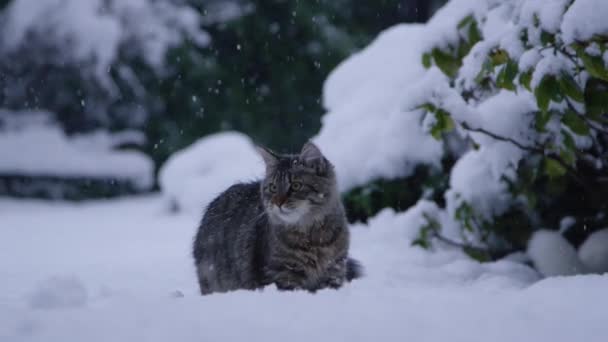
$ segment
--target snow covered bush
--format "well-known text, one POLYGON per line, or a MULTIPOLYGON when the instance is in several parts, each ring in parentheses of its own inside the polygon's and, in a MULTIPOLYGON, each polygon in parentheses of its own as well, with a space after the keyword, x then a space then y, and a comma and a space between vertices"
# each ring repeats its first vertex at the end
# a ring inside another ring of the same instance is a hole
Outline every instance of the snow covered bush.
POLYGON ((432 170, 426 179, 441 179, 445 182, 418 181, 423 200, 436 202, 436 209, 420 211, 425 219, 415 243, 428 248, 439 242, 460 247, 479 260, 495 259, 515 251, 525 249, 533 231, 542 228, 557 230, 566 220, 570 224, 563 234, 575 246, 580 245, 590 233, 608 226, 608 89, 608 23, 603 19, 608 13, 608 3, 602 0, 500 1, 452 0, 424 26, 402 25, 386 31, 368 48, 344 63, 328 78, 325 90, 325 105, 330 111, 324 118, 322 130, 316 140, 336 162, 338 173, 344 177, 342 189, 349 190, 385 178, 411 178, 416 167, 424 165, 432 170))
POLYGON ((257 180, 264 174, 264 164, 251 141, 246 135, 236 132, 225 132, 208 136, 199 140, 190 146, 173 154, 163 166, 159 173, 159 181, 162 192, 169 202, 171 210, 189 211, 198 213, 212 200, 223 191, 235 183, 257 180))
POLYGON ((0 194, 16 196, 77 199, 91 197, 104 197, 113 195, 135 193, 151 190, 154 184, 154 165, 151 159, 141 152, 124 148, 144 144, 145 138, 140 132, 128 131, 109 133, 105 131, 96 131, 84 134, 75 134, 68 137, 47 111, 11 112, 0 110, 0 194))
POLYGON ((561 220, 568 216, 574 217, 575 223, 569 230, 571 238, 577 245, 588 232, 603 228, 608 224, 605 214, 608 204, 608 183, 604 176, 608 171, 608 103, 606 96, 608 84, 608 25, 596 13, 608 13, 608 2, 588 0, 558 0, 542 2, 522 0, 505 2, 488 2, 461 19, 455 29, 459 34, 456 40, 434 46, 422 56, 422 63, 430 70, 422 88, 428 91, 420 106, 426 113, 429 132, 438 139, 449 139, 454 136, 467 142, 471 148, 457 160, 450 174, 450 186, 445 196, 447 211, 458 224, 462 242, 466 245, 485 245, 492 251, 505 251, 524 248, 532 231, 541 227, 557 229, 561 220))
POLYGON ((170 48, 183 44, 187 40, 200 47, 209 41, 208 34, 200 29, 200 17, 194 9, 177 1, 130 0, 126 1, 110 0, 42 0, 38 1, 22 0, 11 0, 0 13, 0 82, 1 90, 0 106, 12 109, 42 108, 55 112, 66 129, 70 132, 102 127, 111 129, 130 128, 141 128, 153 107, 144 104, 152 101, 146 97, 145 82, 166 70, 165 57, 170 48))

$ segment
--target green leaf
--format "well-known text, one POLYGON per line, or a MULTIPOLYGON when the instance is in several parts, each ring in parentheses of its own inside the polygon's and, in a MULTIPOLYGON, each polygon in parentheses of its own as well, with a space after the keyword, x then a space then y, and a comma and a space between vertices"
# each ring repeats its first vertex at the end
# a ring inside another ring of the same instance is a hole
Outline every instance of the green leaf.
POLYGON ((507 63, 509 61, 509 57, 508 52, 502 49, 494 49, 490 54, 490 59, 494 67, 495 66, 496 66, 507 63))
POLYGON ((588 117, 593 120, 597 120, 601 115, 608 113, 608 82, 606 82, 596 78, 592 78, 587 81, 584 94, 586 109, 586 114, 590 116, 588 117))
POLYGON ((474 228, 471 222, 471 221, 473 214, 473 209, 468 203, 464 202, 457 209, 455 213, 455 218, 464 225, 464 229, 467 231, 472 232, 474 231, 474 228))
POLYGON ((473 15, 468 15, 459 22, 457 26, 458 29, 462 29, 466 27, 467 25, 471 24, 474 20, 474 19, 473 15))
POLYGON ((560 151, 560 155, 563 160, 571 166, 575 166, 576 158, 576 147, 574 139, 570 133, 567 130, 563 129, 561 131, 563 138, 564 142, 563 147, 560 151))
POLYGON ((562 149, 561 151, 560 149, 560 157, 568 164, 572 166, 574 166, 576 159, 576 157, 574 151, 571 151, 566 149, 562 149))
POLYGON ((434 48, 431 53, 437 67, 445 74, 451 78, 456 77, 458 70, 461 65, 461 61, 458 59, 443 51, 438 48, 434 48))
POLYGON ((567 110, 565 114, 562 118, 562 123, 569 128, 575 133, 579 135, 589 135, 589 128, 585 121, 581 118, 578 114, 571 110, 567 110))
POLYGON ((415 108, 418 109, 424 109, 425 111, 434 113, 437 109, 433 104, 429 103, 425 103, 415 108))
POLYGON ((513 91, 515 90, 515 86, 513 82, 518 72, 518 68, 517 64, 513 61, 509 60, 499 73, 497 77, 497 86, 501 88, 507 89, 513 91))
POLYGON ((523 193, 527 201, 528 205, 531 209, 534 209, 536 207, 538 202, 538 198, 535 192, 527 190, 526 189, 523 193))
POLYGON ((545 83, 541 81, 541 82, 538 87, 534 90, 534 94, 536 98, 537 104, 541 112, 547 112, 548 110, 549 105, 551 97, 550 90, 546 83, 545 83))
POLYGON ((540 38, 543 45, 549 45, 555 43, 555 36, 552 34, 546 31, 543 30, 542 29, 540 38))
POLYGON ((530 70, 520 74, 519 80, 519 84, 521 85, 529 91, 531 91, 530 83, 532 78, 532 74, 533 74, 532 70, 530 70))
POLYGON ((440 108, 435 111, 436 121, 431 129, 430 133, 435 139, 440 140, 443 134, 452 131, 454 128, 454 123, 448 112, 440 108))
POLYGON ((535 117, 535 126, 536 130, 540 132, 544 132, 547 124, 552 116, 552 112, 548 111, 537 111, 535 117))
POLYGON ((481 84, 489 77, 493 70, 493 68, 492 64, 489 59, 487 59, 482 66, 482 67, 478 74, 476 75, 475 80, 476 84, 481 84))
POLYGON ((484 250, 474 248, 469 246, 465 246, 464 248, 463 246, 463 251, 470 257, 475 260, 482 263, 484 262, 488 262, 492 260, 491 257, 487 251, 482 251, 484 250))
POLYGON ((431 67, 432 65, 432 58, 431 54, 427 52, 422 55, 422 62, 423 66, 427 69, 431 67))
POLYGON ((567 131, 563 129, 562 128, 561 132, 564 138, 564 146, 568 149, 572 150, 572 151, 576 150, 576 146, 574 140, 574 139, 571 134, 567 131))
POLYGON ((566 95, 576 101, 581 103, 584 102, 584 96, 583 92, 578 85, 572 76, 571 76, 565 72, 562 72, 561 76, 558 81, 559 82, 560 90, 566 95))
POLYGON ((577 55, 583 62, 586 71, 592 76, 603 80, 608 82, 608 71, 601 56, 592 56, 587 53, 582 45, 578 44, 573 44, 572 47, 576 51, 577 55))
POLYGON ((422 237, 419 237, 417 238, 411 242, 411 246, 418 246, 426 250, 427 250, 430 248, 430 244, 429 240, 422 237))
POLYGON ((478 42, 482 40, 482 36, 477 23, 478 22, 474 21, 470 24, 468 32, 468 40, 471 46, 478 42))
POLYGON ((538 106, 541 111, 545 112, 548 110, 550 101, 553 99, 554 101, 559 102, 563 98, 560 92, 558 83, 554 77, 550 75, 545 75, 534 92, 538 106))
POLYGON ((566 170, 560 163, 553 159, 549 158, 545 158, 544 161, 544 166, 545 174, 551 179, 556 179, 562 177, 566 172, 566 170))

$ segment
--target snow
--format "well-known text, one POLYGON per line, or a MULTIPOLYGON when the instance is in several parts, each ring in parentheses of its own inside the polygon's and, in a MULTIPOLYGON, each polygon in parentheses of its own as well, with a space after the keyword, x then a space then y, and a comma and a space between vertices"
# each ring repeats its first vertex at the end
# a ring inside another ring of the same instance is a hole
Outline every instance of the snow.
MULTIPOLYGON (((458 249, 436 241, 428 251, 412 244, 429 218, 439 222, 442 235, 455 241, 467 240, 454 217, 459 206, 467 202, 486 220, 505 211, 511 203, 504 180, 515 178, 514 167, 525 156, 524 151, 481 133, 466 131, 462 123, 532 145, 540 139, 532 127, 536 103, 529 93, 497 91, 466 102, 436 67, 423 68, 420 56, 435 47, 446 47, 460 39, 456 23, 469 14, 475 15, 486 40, 474 46, 455 80, 457 84, 474 78, 484 59, 479 55, 496 47, 504 49, 525 69, 536 68, 533 84, 567 60, 555 60, 549 52, 525 51, 514 38, 521 28, 530 31, 530 40, 540 39, 540 28, 533 28, 536 13, 541 28, 549 32, 563 31, 564 39, 575 39, 606 31, 602 20, 586 23, 592 7, 602 14, 605 2, 577 0, 566 12, 566 0, 534 1, 452 0, 426 25, 398 25, 383 32, 370 46, 346 60, 329 77, 324 88, 324 104, 327 110, 320 133, 313 139, 337 168, 340 189, 344 191, 374 179, 408 176, 419 163, 439 168, 445 146, 428 134, 435 117, 416 107, 428 102, 451 113, 457 125, 450 139, 469 139, 477 147, 462 151, 451 172, 445 209, 424 198, 404 213, 385 208, 365 224, 353 224, 351 254, 363 264, 366 275, 337 291, 280 292, 272 286, 263 290, 199 296, 190 247, 205 204, 233 183, 261 178, 265 168, 250 139, 241 133, 227 132, 209 136, 174 154, 159 172, 162 195, 77 203, 0 199, 0 341, 146 341, 255 340, 442 341, 605 341, 608 333, 605 319, 608 313, 608 275, 586 274, 607 272, 608 229, 595 232, 576 250, 558 231, 538 230, 531 239, 526 252, 494 262, 478 263, 458 249), (522 263, 530 259, 540 272, 522 263), (179 211, 168 212, 167 201, 179 211)), ((100 71, 111 62, 126 33, 149 37, 142 41, 149 63, 155 64, 179 31, 196 28, 189 36, 205 39, 188 7, 176 13, 168 2, 146 0, 102 1, 110 6, 100 13, 101 0, 47 0, 36 2, 16 0, 8 7, 16 21, 9 22, 7 45, 21 44, 28 30, 47 32, 53 38, 74 40, 76 59, 94 58, 100 71), (71 16, 81 11, 83 15, 72 28, 71 16), (65 3, 65 12, 48 10, 65 3)), ((115 151, 114 146, 128 142, 141 143, 141 136, 130 131, 116 136, 104 133, 67 137, 41 115, 28 115, 24 121, 5 118, 0 136, 0 171, 18 173, 127 177, 150 187, 153 168, 149 160, 138 152, 115 151)), ((220 18, 244 15, 241 9, 227 7, 220 18)))
POLYGON ((541 274, 548 276, 556 276, 573 275, 586 272, 586 268, 581 262, 573 246, 558 232, 546 230, 539 230, 533 235, 528 244, 528 248, 527 252, 530 257, 541 274))
POLYGON ((12 0, 0 15, 2 26, 0 37, 0 50, 11 51, 27 45, 31 35, 40 37, 54 49, 59 49, 65 61, 85 64, 92 62, 95 76, 106 86, 112 87, 108 72, 109 68, 118 58, 120 48, 127 43, 131 53, 137 53, 151 66, 157 69, 162 65, 166 53, 169 48, 178 44, 186 38, 201 46, 206 45, 209 41, 208 34, 200 29, 200 17, 193 8, 165 0, 160 1, 144 0, 112 1, 94 0, 12 0))
MULTIPOLYGON (((473 208, 475 217, 489 223, 521 200, 510 193, 506 180, 516 181, 518 162, 530 156, 530 152, 507 141, 514 140, 524 146, 544 145, 551 140, 558 149, 564 140, 561 130, 568 129, 555 118, 546 123, 545 132, 537 132, 534 113, 539 110, 533 93, 515 83, 515 92, 497 89, 477 90, 468 95, 466 101, 461 94, 471 90, 490 51, 505 50, 507 57, 523 70, 533 70, 531 86, 536 88, 544 77, 574 70, 572 60, 543 47, 541 31, 556 34, 556 40, 566 39, 572 22, 581 27, 588 25, 588 33, 601 34, 606 21, 594 17, 591 21, 584 14, 585 8, 596 4, 601 14, 606 2, 577 1, 569 8, 569 0, 547 0, 480 1, 452 0, 426 24, 398 25, 385 31, 370 45, 341 64, 329 76, 324 86, 324 104, 328 111, 323 118, 321 131, 314 139, 336 166, 341 190, 345 191, 379 178, 408 177, 417 165, 439 166, 445 152, 450 153, 450 143, 462 146, 455 154, 457 162, 450 172, 449 187, 445 195, 446 208, 433 211, 444 232, 460 242, 464 237, 455 212, 465 204, 473 208), (458 22, 468 15, 473 15, 484 38, 471 48, 454 80, 449 79, 435 66, 425 69, 422 65, 421 56, 435 48, 449 48, 468 34, 457 29, 458 22), (455 123, 455 130, 439 142, 430 136, 430 130, 437 121, 436 115, 417 108, 427 103, 448 112, 455 123), (526 30, 531 47, 522 43, 520 36, 526 30)), ((584 150, 591 146, 590 139, 575 136, 575 145, 584 150)), ((555 109, 566 105, 552 101, 548 109, 555 109)), ((541 233, 537 244, 542 247, 544 241, 541 233)), ((584 88, 584 77, 576 81, 584 88)), ((582 37, 583 29, 578 29, 577 37, 582 37)))
POLYGON ((590 271, 598 273, 608 273, 608 229, 602 229, 591 234, 579 248, 578 254, 581 261, 590 271))
MULTIPOLYGON (((476 0, 455 0, 440 9, 426 25, 408 24, 397 25, 384 31, 367 47, 340 64, 328 77, 324 85, 323 102, 328 111, 322 119, 322 128, 318 135, 313 138, 336 167, 340 190, 345 191, 378 178, 394 178, 408 176, 413 172, 416 165, 422 164, 438 167, 443 154, 442 144, 430 136, 420 123, 425 119, 423 111, 415 108, 423 103, 409 97, 414 93, 420 93, 420 80, 426 77, 427 71, 421 63, 421 55, 436 46, 445 46, 458 40, 457 21, 474 12, 479 5, 476 0)), ((431 88, 441 82, 428 83, 431 88)))
POLYGON ((577 0, 569 7, 568 11, 564 14, 561 26, 564 42, 568 44, 580 40, 588 40, 592 38, 596 35, 608 35, 608 22, 605 20, 608 15, 608 2, 601 0, 577 0))
POLYGON ((256 150, 252 142, 246 135, 236 132, 223 132, 204 137, 182 150, 174 153, 159 171, 159 181, 162 192, 175 209, 199 212, 215 197, 234 183, 259 180, 264 174, 265 167, 262 159, 256 150))
POLYGON ((83 283, 77 277, 57 276, 43 280, 28 297, 29 307, 36 309, 51 309, 77 307, 81 307, 86 304, 88 297, 87 291, 83 283))
POLYGON ((526 266, 508 261, 479 264, 456 250, 444 249, 431 253, 410 245, 416 216, 384 210, 368 224, 352 226, 352 255, 362 261, 367 275, 337 291, 325 290, 313 295, 305 292, 279 292, 273 287, 254 292, 244 291, 200 297, 197 292, 194 268, 190 255, 190 245, 199 217, 198 213, 168 214, 164 209, 164 200, 160 195, 78 204, 0 199, 0 250, 4 251, 0 263, 0 341, 181 341, 220 340, 234 341, 246 339, 276 341, 344 340, 355 341, 383 340, 450 341, 488 340, 493 341, 604 341, 608 333, 605 321, 608 308, 605 292, 608 276, 580 276, 539 280, 535 272, 526 266))
POLYGON ((371 45, 342 64, 329 76, 324 87, 324 104, 331 111, 323 117, 321 132, 312 140, 317 143, 337 169, 340 190, 347 190, 376 178, 393 178, 410 174, 418 163, 437 165, 442 155, 441 144, 425 133, 419 124, 422 113, 418 110, 412 111, 402 110, 403 94, 408 92, 413 80, 423 76, 424 70, 420 62, 422 38, 425 34, 423 27, 416 25, 400 25, 392 28, 382 33, 371 45))
POLYGON ((520 21, 528 25, 534 25, 534 16, 538 19, 541 28, 546 31, 552 33, 556 33, 560 27, 561 19, 567 7, 569 0, 545 0, 541 1, 534 0, 530 1, 523 1, 522 5, 520 21))
POLYGON ((120 179, 129 181, 141 190, 150 190, 154 182, 154 166, 152 160, 144 154, 137 151, 117 150, 113 149, 123 143, 143 143, 143 138, 140 133, 126 131, 113 134, 101 131, 68 137, 59 126, 53 124, 48 113, 44 112, 29 112, 9 113, 0 110, 0 130, 0 174, 16 175, 64 177, 71 178, 120 179))

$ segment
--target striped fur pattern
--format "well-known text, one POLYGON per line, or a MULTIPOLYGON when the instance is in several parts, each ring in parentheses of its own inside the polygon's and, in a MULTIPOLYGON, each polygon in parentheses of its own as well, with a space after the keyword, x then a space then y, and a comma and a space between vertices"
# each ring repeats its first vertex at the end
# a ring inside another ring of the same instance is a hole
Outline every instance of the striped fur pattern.
POLYGON ((279 155, 267 149, 258 149, 266 164, 266 177, 258 182, 235 184, 217 197, 207 208, 194 240, 193 253, 201 294, 242 289, 258 289, 273 283, 281 290, 304 289, 312 292, 325 288, 340 288, 345 282, 361 276, 362 268, 355 260, 348 258, 349 234, 344 211, 336 185, 336 176, 332 165, 314 144, 306 143, 298 155, 279 155))

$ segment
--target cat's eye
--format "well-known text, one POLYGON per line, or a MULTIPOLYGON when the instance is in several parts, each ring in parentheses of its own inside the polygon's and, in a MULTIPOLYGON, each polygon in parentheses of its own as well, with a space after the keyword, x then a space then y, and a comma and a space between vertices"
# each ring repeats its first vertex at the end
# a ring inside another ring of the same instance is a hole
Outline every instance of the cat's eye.
POLYGON ((302 188, 302 184, 299 182, 293 182, 291 185, 292 190, 297 191, 301 189, 302 188))
POLYGON ((277 191, 277 187, 276 185, 271 183, 268 187, 269 191, 273 193, 276 193, 277 191))

